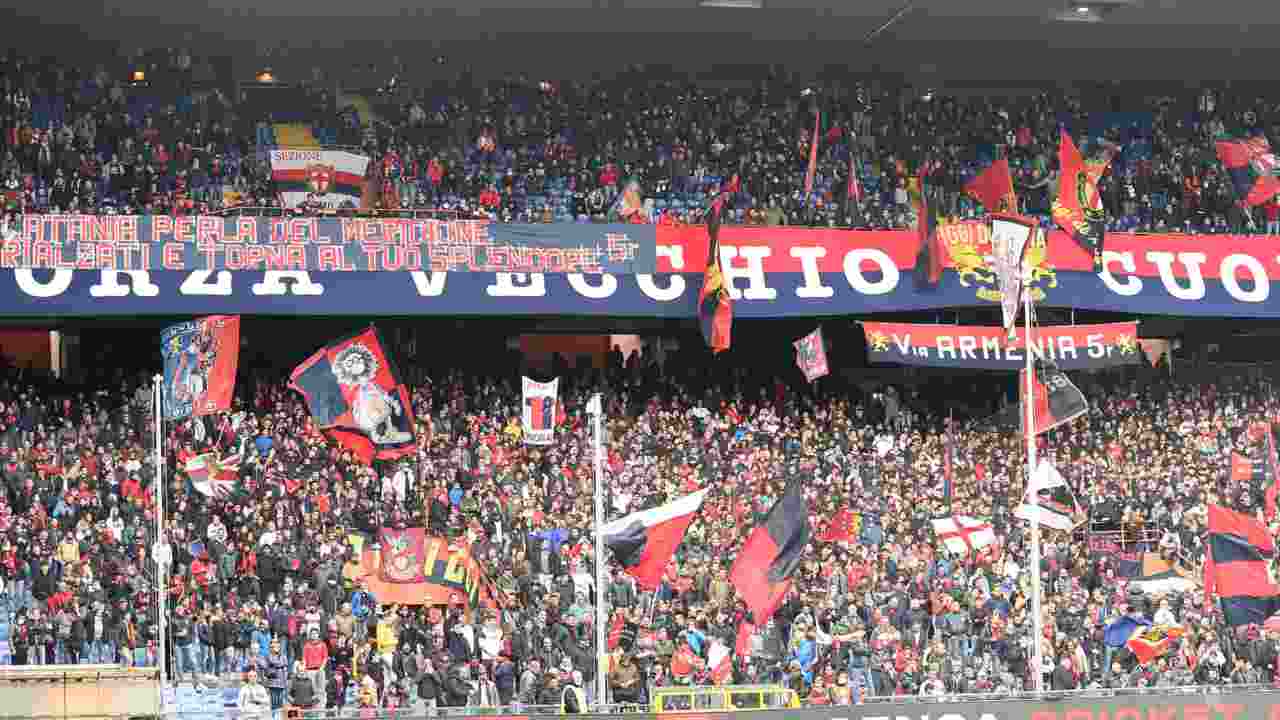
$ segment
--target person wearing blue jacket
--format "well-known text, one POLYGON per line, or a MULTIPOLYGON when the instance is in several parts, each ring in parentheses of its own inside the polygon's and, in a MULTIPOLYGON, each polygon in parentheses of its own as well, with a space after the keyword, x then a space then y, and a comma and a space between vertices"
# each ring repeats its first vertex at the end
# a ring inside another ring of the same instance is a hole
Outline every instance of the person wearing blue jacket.
POLYGON ((368 624, 370 620, 377 617, 378 611, 378 602, 375 596, 368 589, 366 580, 361 579, 357 590, 353 593, 350 601, 352 613, 356 620, 353 629, 353 641, 358 646, 368 638, 368 624))
POLYGON ((268 660, 270 652, 270 647, 272 639, 270 630, 267 622, 264 617, 263 619, 259 619, 251 634, 251 638, 250 651, 253 656, 255 666, 262 666, 268 660))
POLYGON ((269 692, 273 714, 283 708, 285 697, 285 693, 288 683, 288 674, 289 662, 281 647, 281 643, 273 638, 269 645, 265 666, 265 684, 269 692))

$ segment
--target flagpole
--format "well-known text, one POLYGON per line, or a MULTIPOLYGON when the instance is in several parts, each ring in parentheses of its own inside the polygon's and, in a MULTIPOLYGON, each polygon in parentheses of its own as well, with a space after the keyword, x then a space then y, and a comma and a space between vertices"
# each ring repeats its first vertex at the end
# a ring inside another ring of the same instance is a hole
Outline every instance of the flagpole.
POLYGON ((157 604, 158 618, 157 631, 158 701, 158 713, 163 714, 167 684, 167 633, 166 629, 167 597, 166 574, 170 552, 165 536, 165 474, 163 454, 163 374, 156 374, 153 379, 154 441, 156 524, 156 540, 151 552, 156 565, 157 604))
POLYGON ((595 627, 597 658, 595 703, 598 712, 604 713, 606 704, 608 659, 605 614, 604 556, 603 537, 601 531, 604 525, 604 463, 603 406, 601 393, 595 393, 588 404, 587 409, 592 421, 594 488, 594 527, 595 585, 595 627))
MULTIPOLYGON (((1043 691, 1043 642, 1041 598, 1041 560, 1039 506, 1031 523, 1030 536, 1031 592, 1033 663, 1033 691, 1038 697, 1043 691)), ((1032 330, 1032 303, 1029 285, 1024 285, 1023 294, 1025 338, 1025 368, 1023 410, 1024 414, 1023 421, 1027 458, 1027 481, 1030 488, 1037 460, 1034 423, 1034 372, 1032 330)))

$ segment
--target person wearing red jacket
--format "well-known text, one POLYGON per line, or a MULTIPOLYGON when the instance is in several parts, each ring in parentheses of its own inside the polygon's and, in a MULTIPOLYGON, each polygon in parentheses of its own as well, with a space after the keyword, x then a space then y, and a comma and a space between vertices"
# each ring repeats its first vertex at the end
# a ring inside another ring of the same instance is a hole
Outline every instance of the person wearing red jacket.
POLYGON ((304 643, 302 652, 304 667, 315 689, 315 696, 323 701, 326 696, 326 671, 329 658, 328 645, 322 640, 318 629, 313 628, 309 633, 308 640, 304 643))

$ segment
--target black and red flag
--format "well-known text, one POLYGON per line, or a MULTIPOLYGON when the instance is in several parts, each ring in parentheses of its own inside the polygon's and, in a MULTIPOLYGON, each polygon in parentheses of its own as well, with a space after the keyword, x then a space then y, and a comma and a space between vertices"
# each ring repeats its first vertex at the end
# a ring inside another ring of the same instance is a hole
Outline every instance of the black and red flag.
POLYGON ((927 161, 919 173, 919 196, 917 212, 917 226, 918 250, 913 271, 917 287, 923 289, 935 289, 940 281, 945 267, 945 257, 938 235, 938 219, 935 198, 931 197, 933 191, 929 183, 928 177, 937 167, 932 161, 927 161))
POLYGON ((721 266, 719 248, 719 230, 722 215, 734 193, 739 190, 739 179, 736 175, 726 184, 712 201, 706 211, 706 220, 709 238, 707 265, 704 274, 704 282, 699 294, 698 305, 698 316, 704 340, 715 354, 728 349, 731 345, 732 303, 721 266))
POLYGON ((1106 229, 1106 214, 1098 189, 1098 182, 1109 166, 1115 153, 1115 145, 1104 145, 1100 154, 1092 159, 1086 160, 1069 134, 1064 129, 1060 136, 1059 160, 1060 170, 1058 196, 1053 202, 1052 211, 1055 222, 1079 245, 1093 255, 1095 266, 1100 266, 1106 229))
POLYGON ((1280 607, 1280 589, 1270 579, 1266 565, 1275 554, 1274 542, 1266 527, 1253 517, 1215 505, 1209 505, 1204 578, 1205 599, 1216 596, 1220 599, 1225 619, 1228 625, 1261 624, 1280 607))
POLYGON ((754 624, 763 625, 781 605, 791 587, 791 577, 800 563, 802 554, 811 537, 807 506, 798 481, 792 481, 770 510, 763 523, 755 528, 740 551, 730 571, 730 580, 751 613, 754 624))
MULTIPOLYGON (((1088 404, 1083 394, 1057 365, 1046 359, 1036 358, 1032 381, 1032 395, 1030 399, 1034 434, 1039 435, 1079 417, 1088 411, 1088 404)), ((1027 392, 1026 370, 1022 370, 1019 377, 1019 388, 1022 400, 1020 419, 1021 426, 1025 433, 1027 392)))
POLYGON ((304 396, 314 422, 329 437, 367 463, 375 459, 392 460, 412 454, 415 450, 413 411, 406 387, 402 384, 397 368, 386 352, 378 330, 371 326, 366 330, 336 341, 319 350, 297 367, 291 375, 290 387, 304 396))

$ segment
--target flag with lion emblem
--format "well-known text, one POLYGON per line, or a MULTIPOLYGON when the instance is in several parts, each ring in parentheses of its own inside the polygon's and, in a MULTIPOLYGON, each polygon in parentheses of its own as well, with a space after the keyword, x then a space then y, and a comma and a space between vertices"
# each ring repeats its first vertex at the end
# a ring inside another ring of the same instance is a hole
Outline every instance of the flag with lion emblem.
POLYGON ((366 183, 366 176, 370 160, 367 156, 344 151, 309 149, 277 150, 271 152, 272 179, 276 184, 285 207, 294 208, 309 199, 331 209, 359 207, 366 183))

